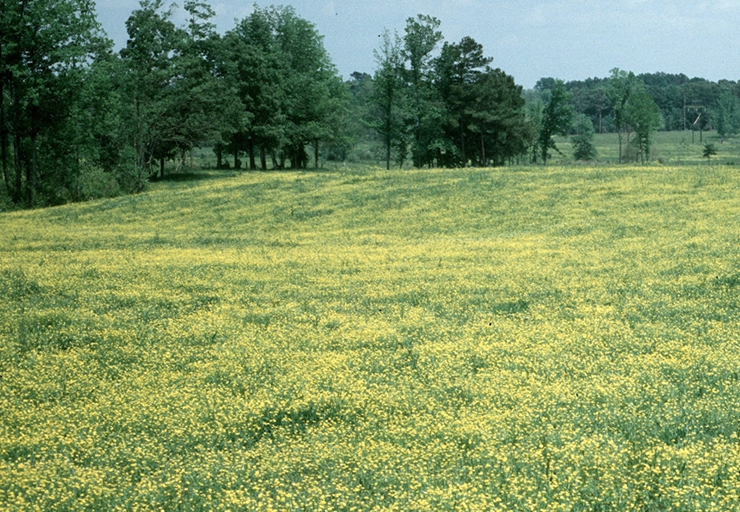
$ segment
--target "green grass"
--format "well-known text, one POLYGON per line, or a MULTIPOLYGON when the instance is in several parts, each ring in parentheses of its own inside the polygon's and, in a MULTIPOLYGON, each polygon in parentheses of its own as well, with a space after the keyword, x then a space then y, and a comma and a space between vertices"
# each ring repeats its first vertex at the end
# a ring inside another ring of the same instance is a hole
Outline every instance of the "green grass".
POLYGON ((145 194, 0 215, 0 507, 10 511, 371 510, 629 510, 652 511, 739 510, 740 342, 740 205, 738 168, 717 165, 579 166, 449 170, 266 172, 199 171, 153 184, 145 194))
MULTIPOLYGON (((692 131, 679 132, 655 132, 652 153, 652 162, 668 165, 735 165, 740 163, 740 137, 731 137, 723 141, 715 132, 704 132, 701 141, 699 131, 695 132, 692 143, 692 131), (719 153, 708 162, 702 155, 706 143, 713 143, 719 153)), ((617 133, 595 134, 594 144, 598 152, 597 163, 612 165, 619 162, 619 141, 617 133)), ((559 137, 555 140, 562 154, 553 153, 553 163, 563 165, 573 162, 573 151, 569 138, 559 137)), ((626 135, 623 135, 623 146, 626 147, 626 135)))

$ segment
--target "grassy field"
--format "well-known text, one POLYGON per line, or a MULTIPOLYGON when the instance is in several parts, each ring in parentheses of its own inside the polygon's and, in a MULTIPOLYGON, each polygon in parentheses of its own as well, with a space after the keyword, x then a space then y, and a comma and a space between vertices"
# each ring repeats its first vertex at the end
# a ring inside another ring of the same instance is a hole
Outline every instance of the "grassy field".
MULTIPOLYGON (((736 165, 740 163, 740 137, 736 136, 723 140, 714 131, 704 132, 702 137, 698 131, 692 136, 691 131, 676 131, 672 132, 657 132, 653 134, 652 162, 656 164, 677 166, 692 165, 736 165), (704 146, 709 143, 714 144, 718 154, 707 161, 703 156, 704 146)), ((598 153, 595 165, 613 165, 619 163, 619 141, 617 133, 595 134, 594 143, 598 153)), ((386 166, 382 156, 382 150, 371 143, 367 142, 357 145, 350 153, 350 161, 356 163, 370 164, 380 167, 386 166)), ((574 164, 573 151, 570 137, 555 136, 556 144, 561 153, 551 152, 552 163, 556 165, 570 165, 574 164)), ((342 163, 324 162, 325 167, 334 169, 342 167, 342 163)), ((627 155, 626 135, 623 135, 623 149, 627 155)), ((405 168, 409 169, 413 167, 412 162, 406 161, 405 168)), ((630 160, 625 155, 625 163, 630 160)))
MULTIPOLYGON (((734 137, 723 140, 714 132, 704 132, 702 137, 698 131, 694 133, 693 139, 691 131, 681 132, 655 132, 652 152, 652 162, 668 165, 737 165, 740 161, 740 138, 734 137), (718 154, 709 161, 703 157, 704 146, 709 143, 714 144, 718 154)), ((602 164, 617 164, 619 160, 619 141, 617 133, 595 134, 594 144, 598 152, 597 161, 602 164)), ((557 144, 562 154, 553 153, 553 162, 565 165, 573 162, 573 150, 569 138, 557 137, 557 144)), ((623 135, 623 148, 626 153, 626 135, 623 135)))
POLYGON ((394 511, 495 510, 530 511, 655 511, 738 510, 740 506, 740 252, 740 175, 735 167, 706 166, 570 167, 404 171, 203 173, 155 183, 145 194, 42 210, 0 213, 0 509, 11 511, 267 511, 271 510, 394 511))

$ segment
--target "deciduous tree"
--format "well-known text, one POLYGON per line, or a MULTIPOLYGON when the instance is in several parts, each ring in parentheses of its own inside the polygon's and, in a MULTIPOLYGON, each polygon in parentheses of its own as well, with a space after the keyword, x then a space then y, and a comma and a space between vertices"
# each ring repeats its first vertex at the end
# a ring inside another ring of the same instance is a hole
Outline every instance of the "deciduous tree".
POLYGON ((96 20, 93 3, 88 0, 1 0, 0 5, 0 149, 4 180, 15 202, 36 203, 36 193, 42 188, 52 195, 54 189, 66 186, 70 174, 66 165, 75 162, 76 139, 72 119, 89 65, 96 56, 106 51, 110 44, 103 34, 96 20), (46 166, 45 162, 57 162, 57 166, 46 166), (10 151, 13 155, 11 172, 10 151))
POLYGON ((539 135, 539 144, 542 160, 546 166, 550 149, 559 152, 553 138, 554 135, 566 135, 573 121, 573 107, 571 101, 571 96, 565 88, 564 83, 560 80, 556 80, 553 88, 546 96, 539 135))
POLYGON ((386 168, 390 170, 392 149, 402 147, 405 152, 404 136, 404 123, 406 99, 406 91, 404 80, 404 68, 403 43, 398 34, 385 30, 382 35, 381 46, 375 50, 376 69, 370 99, 374 107, 371 112, 369 121, 370 125, 381 139, 385 154, 386 168))
POLYGON ((574 150, 574 158, 577 160, 582 160, 586 161, 595 159, 598 154, 594 145, 594 139, 595 131, 593 123, 589 117, 584 114, 580 114, 576 116, 575 129, 575 133, 571 138, 574 150))
POLYGON ((127 106, 125 113, 129 142, 136 155, 136 167, 142 174, 149 173, 155 161, 160 161, 160 169, 162 173, 164 160, 173 156, 175 152, 178 124, 182 119, 174 117, 176 94, 172 85, 178 76, 174 58, 181 49, 182 34, 171 20, 172 9, 165 9, 163 0, 141 0, 139 8, 134 10, 126 22, 128 37, 127 46, 120 51, 125 71, 121 86, 127 106))
POLYGON ((659 108, 650 95, 643 88, 639 88, 633 93, 625 111, 625 123, 635 131, 635 140, 640 159, 642 163, 651 158, 650 150, 652 146, 653 134, 662 124, 662 120, 659 108))
POLYGON ((315 165, 318 166, 319 142, 332 140, 337 134, 341 119, 345 112, 348 99, 344 85, 337 71, 323 45, 323 39, 313 24, 298 16, 292 7, 282 7, 275 10, 275 32, 278 47, 284 59, 285 65, 282 69, 283 74, 281 78, 285 94, 283 111, 286 119, 284 154, 290 157, 292 168, 303 168, 307 166, 308 160, 305 147, 310 144, 314 146, 315 165))
POLYGON ((414 165, 420 167, 430 164, 436 152, 437 143, 441 137, 441 126, 444 114, 435 98, 436 90, 433 85, 432 75, 433 71, 433 53, 443 39, 441 31, 439 31, 440 21, 434 17, 420 14, 415 18, 407 19, 404 38, 404 55, 408 64, 407 83, 409 88, 406 124, 411 136, 411 149, 414 165))
POLYGON ((715 112, 715 119, 717 131, 722 140, 731 135, 737 134, 740 129, 740 100, 733 92, 726 91, 719 98, 715 112))
POLYGON ((606 93, 613 106, 615 121, 615 127, 618 133, 619 145, 619 160, 622 161, 623 154, 622 149, 623 146, 622 135, 628 128, 627 118, 627 109, 632 95, 638 87, 638 80, 633 72, 627 72, 618 68, 611 69, 609 85, 606 89, 606 93))

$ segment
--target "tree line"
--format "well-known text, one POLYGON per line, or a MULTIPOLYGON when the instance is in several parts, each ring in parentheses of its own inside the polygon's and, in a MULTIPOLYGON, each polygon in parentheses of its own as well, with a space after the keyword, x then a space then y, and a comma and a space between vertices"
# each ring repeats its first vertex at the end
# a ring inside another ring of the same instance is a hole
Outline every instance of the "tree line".
MULTIPOLYGON (((717 130, 722 137, 736 134, 740 129, 740 83, 729 80, 710 81, 700 77, 690 78, 684 74, 652 73, 635 75, 632 80, 641 85, 658 107, 661 117, 660 130, 670 131, 689 130, 700 131, 717 130)), ((573 95, 573 102, 576 113, 588 116, 598 133, 618 132, 618 114, 607 93, 613 76, 602 78, 591 78, 583 80, 565 82, 565 87, 573 95)), ((535 95, 539 92, 550 89, 556 80, 552 78, 542 78, 530 93, 535 95)))
POLYGON ((377 66, 374 75, 355 74, 352 79, 367 85, 356 84, 352 90, 366 93, 359 103, 358 117, 363 118, 382 143, 387 169, 393 161, 401 167, 408 157, 416 167, 432 166, 501 165, 523 154, 529 135, 521 86, 516 85, 513 78, 502 71, 491 67, 492 58, 485 56, 482 46, 469 36, 456 43, 443 42, 439 19, 419 14, 416 18, 409 18, 403 36, 385 30, 382 36, 382 43, 375 53, 377 66))
POLYGON ((650 160, 653 131, 660 129, 717 129, 723 137, 740 131, 740 85, 727 81, 714 83, 678 75, 638 75, 614 68, 609 78, 567 82, 543 77, 533 90, 526 91, 502 70, 491 66, 493 60, 471 36, 452 43, 444 40, 439 19, 424 14, 408 19, 403 33, 384 31, 375 52, 374 74, 356 72, 344 82, 331 60, 314 25, 288 7, 253 7, 252 12, 223 35, 216 32, 212 7, 202 0, 185 0, 186 22, 178 26, 164 0, 143 0, 126 21, 128 41, 117 53, 97 21, 92 0, 0 0, 0 160, 7 196, 20 205, 56 204, 142 189, 148 180, 164 176, 167 168, 182 168, 195 147, 212 147, 217 168, 272 169, 319 167, 322 159, 345 161, 354 144, 376 145, 386 166, 411 164, 416 167, 500 166, 509 163, 546 163, 557 148, 554 136, 571 136, 577 160, 595 159, 594 132, 618 132, 620 160, 650 160))
POLYGON ((126 22, 128 41, 118 53, 97 22, 91 0, 0 0, 0 159, 6 190, 14 202, 27 205, 54 204, 83 199, 107 186, 123 192, 140 190, 148 179, 164 175, 166 161, 182 166, 193 148, 205 145, 214 147, 218 167, 303 168, 309 165, 309 149, 313 149, 314 164, 318 164, 320 144, 342 142, 349 92, 323 46, 322 37, 311 23, 298 16, 292 7, 254 7, 252 13, 222 36, 215 31, 214 12, 207 2, 185 0, 186 24, 178 27, 173 21, 173 7, 165 7, 163 0, 142 0, 126 22))

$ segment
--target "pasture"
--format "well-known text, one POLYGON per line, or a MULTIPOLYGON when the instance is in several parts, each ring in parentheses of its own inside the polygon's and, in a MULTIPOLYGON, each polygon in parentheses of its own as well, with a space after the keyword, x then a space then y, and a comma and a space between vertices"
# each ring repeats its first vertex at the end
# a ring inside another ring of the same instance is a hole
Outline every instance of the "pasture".
POLYGON ((656 511, 737 510, 740 506, 740 302, 740 176, 734 166, 568 167, 401 171, 364 170, 264 173, 201 172, 153 184, 146 193, 42 210, 0 213, 0 509, 11 511, 285 511, 429 511, 456 510, 567 511, 656 511))
MULTIPOLYGON (((740 161, 740 139, 733 137, 722 140, 715 131, 706 131, 701 134, 698 130, 692 135, 692 131, 660 131, 653 134, 652 160, 658 164, 678 166, 691 165, 737 165, 740 161), (710 161, 703 157, 704 144, 713 144, 717 151, 717 155, 712 157, 710 161)), ((598 152, 597 161, 602 164, 611 165, 619 163, 619 139, 616 133, 595 134, 594 145, 598 152)), ((556 137, 558 147, 563 155, 553 152, 553 161, 562 165, 572 164, 573 158, 573 150, 569 137, 556 137)), ((623 135, 623 150, 627 155, 626 142, 626 135, 623 135)))

